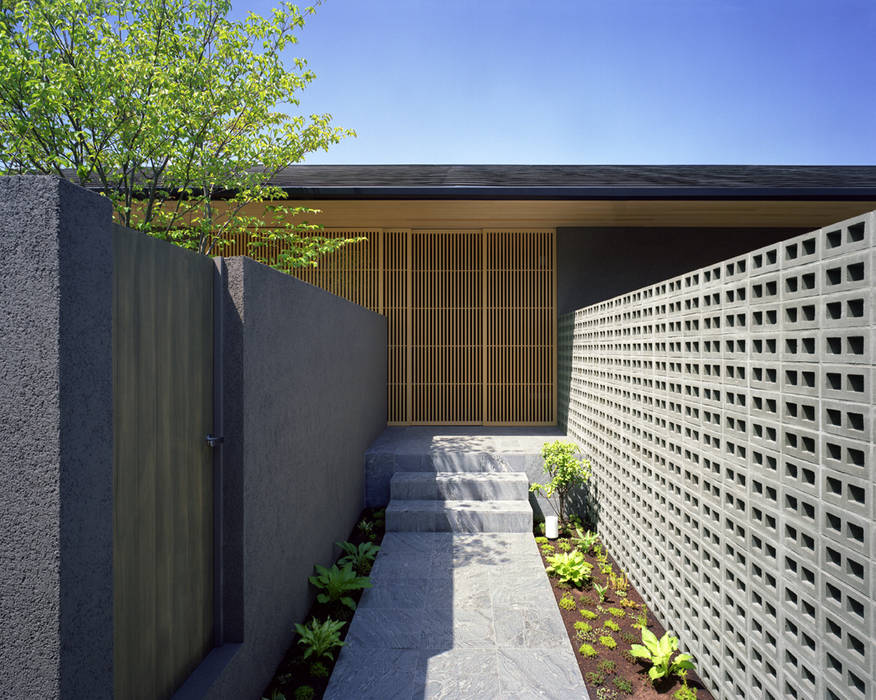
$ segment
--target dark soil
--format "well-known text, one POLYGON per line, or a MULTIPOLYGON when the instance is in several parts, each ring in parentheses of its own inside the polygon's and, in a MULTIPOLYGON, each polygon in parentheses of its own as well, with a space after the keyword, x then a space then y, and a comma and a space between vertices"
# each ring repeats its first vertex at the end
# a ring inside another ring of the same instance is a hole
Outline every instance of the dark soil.
MULTIPOLYGON (((648 674, 649 665, 628 655, 632 643, 641 644, 641 629, 633 627, 645 603, 630 583, 625 598, 633 604, 622 605, 622 598, 611 586, 607 575, 601 573, 599 561, 592 550, 584 554, 586 561, 593 565, 593 582, 608 586, 605 601, 601 603, 598 594, 591 584, 586 584, 583 590, 560 586, 555 578, 549 578, 583 677, 591 697, 596 699, 599 688, 603 687, 615 692, 614 696, 603 691, 607 697, 623 698, 628 697, 666 700, 682 687, 682 681, 676 676, 652 684, 648 674), (582 621, 592 625, 593 632, 585 639, 580 638, 574 624, 582 621), (598 652, 597 656, 587 658, 578 651, 583 642, 589 644, 598 652), (612 637, 618 646, 611 650, 600 643, 599 637, 604 635, 612 637), (558 604, 564 596, 575 599, 575 607, 568 610, 558 604), (631 685, 631 692, 624 691, 615 684, 616 679, 625 679, 631 685), (614 631, 603 626, 608 619, 617 624, 620 630, 614 631), (595 613, 596 617, 587 620, 581 613, 581 608, 595 613), (624 616, 618 617, 608 612, 609 608, 624 611, 624 616), (613 662, 612 669, 600 668, 600 663, 613 662)), ((697 700, 714 700, 694 672, 688 672, 688 686, 697 692, 697 700)), ((647 611, 647 627, 660 639, 665 630, 647 611)), ((623 571, 609 554, 606 562, 612 565, 614 574, 618 577, 623 571)), ((557 546, 563 539, 550 541, 558 553, 562 550, 557 546)), ((546 555, 542 550, 542 558, 547 568, 546 555)))
MULTIPOLYGON (((312 675, 312 658, 304 661, 302 647, 297 643, 297 635, 278 667, 272 680, 263 692, 263 697, 272 700, 284 697, 288 700, 295 700, 297 689, 308 686, 314 690, 313 696, 306 693, 305 697, 318 699, 323 697, 340 649, 335 650, 335 660, 330 662, 326 659, 320 660, 325 671, 324 675, 312 675)), ((357 546, 362 543, 370 541, 380 545, 385 531, 385 523, 382 517, 383 509, 365 509, 361 514, 357 523, 347 540, 357 546), (370 538, 357 525, 363 521, 371 522, 374 528, 370 538), (380 517, 375 519, 376 512, 380 517)), ((311 618, 345 620, 349 624, 355 611, 341 604, 321 604, 315 600, 304 622, 308 622, 311 618)), ((358 603, 363 591, 357 591, 350 596, 358 603)), ((341 639, 346 638, 349 627, 347 623, 341 631, 341 639)), ((303 694, 307 691, 298 691, 303 694)))

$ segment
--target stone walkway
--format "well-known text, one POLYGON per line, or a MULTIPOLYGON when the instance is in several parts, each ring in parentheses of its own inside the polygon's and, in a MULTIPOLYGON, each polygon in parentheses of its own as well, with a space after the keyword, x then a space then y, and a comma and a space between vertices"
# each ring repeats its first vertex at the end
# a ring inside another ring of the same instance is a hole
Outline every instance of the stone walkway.
POLYGON ((428 698, 524 700, 529 698, 588 699, 587 692, 532 535, 527 533, 435 533, 387 532, 371 576, 373 587, 364 593, 333 673, 325 698, 329 700, 424 700, 428 698))

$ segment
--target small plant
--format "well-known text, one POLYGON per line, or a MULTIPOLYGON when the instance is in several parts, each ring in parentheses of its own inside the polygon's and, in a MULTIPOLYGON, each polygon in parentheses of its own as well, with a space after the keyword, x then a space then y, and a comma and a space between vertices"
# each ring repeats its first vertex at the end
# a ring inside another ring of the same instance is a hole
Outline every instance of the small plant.
POLYGON ((370 542, 363 543, 357 546, 349 542, 336 543, 346 554, 339 559, 337 563, 342 566, 349 563, 360 575, 367 575, 370 571, 378 553, 381 548, 370 542))
POLYGON ((599 636, 599 641, 601 645, 605 646, 606 648, 613 649, 617 646, 616 642, 612 637, 607 635, 599 636))
POLYGON ((617 676, 612 681, 615 687, 620 691, 627 694, 632 694, 633 688, 632 683, 628 679, 617 676))
POLYGON ((329 676, 330 672, 329 668, 321 662, 317 661, 311 663, 309 667, 309 671, 312 676, 316 678, 326 678, 329 676))
POLYGON ((697 689, 689 687, 685 679, 682 686, 676 690, 672 697, 676 700, 697 700, 697 689))
POLYGON ((605 675, 599 672, 591 671, 586 674, 586 679, 591 685, 595 686, 599 686, 603 684, 605 680, 605 675))
POLYGON ((608 575, 610 580, 614 578, 613 569, 612 565, 607 563, 600 564, 600 572, 604 575, 608 575))
POLYGON ((586 619, 592 620, 596 618, 597 614, 591 610, 585 609, 580 609, 579 611, 582 617, 586 619))
POLYGON ((603 660, 598 663, 597 668, 599 671, 607 675, 611 674, 615 671, 617 666, 615 662, 610 660, 603 660))
POLYGON ((317 595, 317 600, 322 604, 339 602, 353 610, 357 607, 354 600, 346 594, 366 588, 370 588, 371 584, 368 578, 357 576, 353 569, 352 565, 348 563, 341 568, 334 564, 330 569, 319 565, 314 565, 318 575, 309 577, 309 581, 318 589, 326 592, 317 595))
POLYGON ((263 700, 286 700, 285 696, 280 690, 274 689, 271 693, 270 698, 263 698, 263 700))
POLYGON ((614 632, 620 632, 620 626, 613 620, 604 620, 603 627, 610 630, 614 632))
POLYGON ((548 573, 557 577, 561 583, 569 583, 579 589, 590 576, 592 569, 592 565, 585 561, 584 556, 580 551, 576 550, 546 557, 549 565, 546 569, 548 573))
POLYGON ((602 560, 603 554, 603 552, 602 547, 600 543, 596 543, 593 547, 593 549, 594 553, 597 558, 597 559, 602 560))
POLYGON ((547 556, 554 553, 555 549, 554 545, 550 544, 545 544, 541 546, 542 553, 547 556))
POLYGON ((300 686, 294 691, 294 696, 295 700, 312 700, 315 696, 315 689, 308 685, 300 686))
POLYGON ((590 623, 583 621, 578 621, 574 623, 574 628, 578 637, 583 639, 592 632, 592 626, 590 623))
POLYGON ((324 657, 333 660, 334 647, 344 646, 345 642, 340 640, 340 631, 346 623, 330 618, 322 622, 312 618, 307 626, 296 623, 295 628, 299 636, 298 643, 304 647, 303 659, 307 659, 313 655, 315 661, 324 657))
POLYGON ((580 654, 586 658, 592 658, 598 656, 598 652, 591 644, 585 643, 580 646, 578 650, 580 654))
POLYGON ((621 618, 625 617, 626 613, 623 609, 615 607, 610 607, 606 610, 609 614, 616 618, 621 618))
POLYGON ((372 541, 376 539, 376 535, 374 525, 372 521, 365 519, 361 519, 357 524, 357 528, 363 536, 372 541))
POLYGON ((551 480, 544 484, 533 483, 529 491, 543 494, 557 514, 560 524, 566 522, 565 513, 566 499, 573 488, 587 482, 590 477, 590 463, 575 456, 579 449, 574 443, 559 441, 545 443, 542 449, 542 456, 544 460, 544 470, 551 480), (553 498, 556 494, 558 503, 554 505, 553 498))
POLYGON ((625 597, 620 600, 620 606, 628 608, 634 608, 638 607, 637 603, 631 599, 625 597))
POLYGON ((626 643, 631 644, 635 642, 637 638, 633 634, 628 631, 625 631, 620 634, 621 639, 626 643))
POLYGON ((643 605, 640 612, 637 616, 636 621, 633 625, 634 628, 644 629, 648 626, 647 615, 647 607, 643 605))
POLYGON ((690 654, 679 653, 673 661, 672 656, 678 648, 678 639, 666 633, 658 640, 654 634, 646 628, 642 628, 642 645, 633 644, 629 650, 634 657, 647 661, 652 664, 648 672, 652 681, 675 674, 679 674, 695 668, 690 654))
POLYGON ((566 552, 571 551, 572 547, 567 540, 561 540, 557 542, 557 546, 561 551, 566 552))
POLYGON ((582 551, 586 553, 590 551, 598 541, 598 534, 590 531, 584 532, 578 527, 576 527, 576 536, 573 540, 575 545, 582 551))
POLYGON ((596 700, 614 700, 617 695, 616 691, 611 689, 606 686, 602 686, 597 689, 596 694, 596 700))
POLYGON ((616 577, 614 583, 614 587, 617 593, 623 597, 626 597, 627 592, 629 584, 628 578, 624 572, 618 577, 616 577))
POLYGON ((575 600, 572 596, 567 593, 563 595, 559 602, 560 607, 566 610, 571 610, 575 609, 577 604, 575 600))
POLYGON ((544 536, 546 531, 546 526, 544 521, 537 523, 537 528, 541 535, 544 536))
POLYGON ((541 536, 539 536, 534 538, 537 545, 549 544, 549 540, 545 537, 541 536))
POLYGON ((600 602, 605 602, 606 598, 606 594, 608 589, 608 585, 601 585, 595 582, 594 583, 594 588, 599 596, 600 602))

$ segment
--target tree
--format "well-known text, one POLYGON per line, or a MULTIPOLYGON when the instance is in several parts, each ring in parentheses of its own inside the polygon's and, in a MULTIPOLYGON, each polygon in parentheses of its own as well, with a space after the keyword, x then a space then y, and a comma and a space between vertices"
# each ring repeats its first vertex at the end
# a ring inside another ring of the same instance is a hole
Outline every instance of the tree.
POLYGON ((51 173, 97 188, 112 201, 117 222, 209 255, 238 234, 249 233, 253 256, 282 269, 317 263, 318 257, 356 239, 335 239, 314 234, 318 225, 291 223, 290 216, 316 212, 286 204, 284 191, 268 184, 279 170, 302 161, 307 153, 327 148, 354 132, 332 126, 330 114, 290 115, 279 108, 285 104, 299 108, 298 92, 315 78, 302 58, 285 67, 282 55, 313 10, 283 3, 267 18, 251 14, 243 21, 229 20, 230 0, 0 0, 0 167, 4 174, 51 173), (277 242, 283 252, 272 260, 268 251, 277 242))
POLYGON ((533 483, 530 488, 530 492, 540 493, 544 495, 558 516, 559 523, 565 523, 565 508, 568 497, 574 487, 587 483, 591 474, 589 461, 577 458, 578 448, 574 443, 557 440, 543 445, 542 452, 544 472, 551 478, 546 484, 533 483), (558 505, 554 505, 552 498, 557 495, 558 505))

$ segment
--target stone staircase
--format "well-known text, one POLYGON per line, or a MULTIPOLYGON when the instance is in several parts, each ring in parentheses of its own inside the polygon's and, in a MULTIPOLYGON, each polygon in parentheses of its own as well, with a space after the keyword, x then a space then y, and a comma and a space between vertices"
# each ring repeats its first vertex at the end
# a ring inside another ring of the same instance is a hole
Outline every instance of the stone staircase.
POLYGON ((386 511, 386 531, 531 533, 533 525, 533 515, 529 500, 529 480, 524 472, 396 472, 390 480, 390 501, 386 511))

